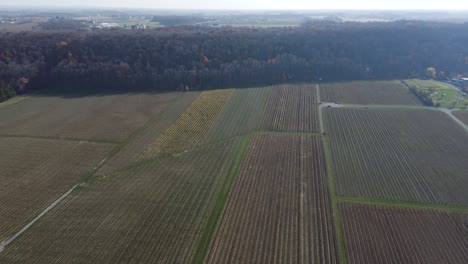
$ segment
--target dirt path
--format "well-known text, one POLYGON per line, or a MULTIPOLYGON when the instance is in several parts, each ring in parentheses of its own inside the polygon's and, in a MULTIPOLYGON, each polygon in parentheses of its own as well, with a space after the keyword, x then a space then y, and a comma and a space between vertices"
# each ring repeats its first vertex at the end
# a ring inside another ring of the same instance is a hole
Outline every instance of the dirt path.
POLYGON ((7 246, 28 229, 50 210, 52 209, 65 198, 79 185, 74 185, 73 187, 56 200, 47 207, 37 216, 29 223, 20 230, 14 235, 8 239, 0 243, 0 253, 4 251, 6 246, 7 246))

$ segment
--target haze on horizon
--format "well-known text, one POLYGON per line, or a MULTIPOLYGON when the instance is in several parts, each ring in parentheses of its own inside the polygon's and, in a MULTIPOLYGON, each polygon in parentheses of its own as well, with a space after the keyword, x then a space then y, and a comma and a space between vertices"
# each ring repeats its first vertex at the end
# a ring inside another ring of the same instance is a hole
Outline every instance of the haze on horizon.
POLYGON ((307 0, 290 0, 286 1, 270 0, 239 0, 235 1, 219 0, 173 0, 169 1, 153 0, 72 0, 68 1, 58 0, 3 0, 0 6, 29 7, 91 7, 124 8, 140 8, 163 9, 228 9, 239 10, 258 9, 269 10, 276 9, 309 10, 340 9, 363 10, 468 10, 468 2, 464 2, 455 0, 437 1, 416 1, 398 0, 381 2, 370 0, 357 0, 353 1, 339 0, 333 0, 314 2, 307 0))

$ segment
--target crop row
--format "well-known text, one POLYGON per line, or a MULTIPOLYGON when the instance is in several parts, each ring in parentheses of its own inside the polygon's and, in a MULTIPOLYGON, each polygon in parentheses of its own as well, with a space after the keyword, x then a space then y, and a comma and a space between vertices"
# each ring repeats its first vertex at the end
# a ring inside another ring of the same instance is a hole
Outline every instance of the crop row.
POLYGON ((26 100, 8 106, 0 109, 0 134, 54 137, 74 138, 115 141, 122 141, 143 125, 154 115, 159 113, 178 97, 180 93, 173 93, 108 95, 100 96, 80 96, 69 98, 65 98, 50 96, 32 96, 26 100))
POLYGON ((18 231, 41 211, 75 184, 79 178, 84 176, 96 166, 114 146, 109 144, 102 144, 68 141, 61 141, 38 139, 16 138, 0 138, 0 242, 8 238, 18 231))
POLYGON ((206 263, 335 263, 339 262, 335 232, 322 147, 320 137, 312 136, 258 135, 253 138, 243 159, 234 185, 229 196, 206 258, 206 263))
POLYGON ((419 105, 421 104, 416 97, 411 94, 407 87, 406 87, 398 81, 353 81, 355 82, 325 83, 320 85, 321 95, 321 100, 325 102, 341 102, 351 104, 379 104, 402 105, 419 105))
POLYGON ((313 84, 286 84, 272 87, 271 94, 267 103, 264 115, 260 127, 261 130, 274 131, 304 132, 319 132, 318 106, 316 96, 316 90, 313 84))
POLYGON ((372 206, 342 203, 340 207, 343 223, 347 254, 349 262, 362 264, 385 263, 468 263, 468 229, 466 225, 468 221, 468 215, 466 214, 416 209, 372 206))
POLYGON ((217 141, 250 132, 255 129, 258 123, 258 119, 260 118, 266 98, 270 91, 270 87, 260 87, 258 88, 252 88, 236 89, 234 94, 231 97, 229 101, 225 106, 223 110, 219 115, 208 133, 207 138, 208 141, 217 141))
POLYGON ((119 171, 67 198, 60 206, 49 213, 29 230, 12 243, 0 256, 0 263, 68 263, 85 261, 89 263, 191 263, 206 222, 206 217, 213 206, 215 197, 223 185, 240 142, 240 138, 235 138, 230 141, 215 145, 210 145, 172 157, 140 162, 124 170, 119 171))
POLYGON ((227 102, 234 92, 231 88, 226 90, 203 91, 200 95, 184 113, 159 137, 155 141, 140 158, 139 160, 149 159, 163 154, 179 152, 198 145, 203 142, 209 130, 222 110, 227 102))
POLYGON ((468 178, 465 177, 468 170, 466 159, 468 155, 468 134, 444 113, 431 110, 376 110, 334 108, 325 110, 331 149, 333 166, 337 183, 337 192, 341 195, 364 196, 378 198, 398 200, 412 200, 436 202, 468 203, 468 196, 465 186, 468 186, 468 178))
POLYGON ((103 175, 122 169, 131 165, 136 162, 141 155, 143 155, 149 146, 168 129, 193 102, 200 94, 200 92, 184 92, 176 102, 166 109, 161 115, 157 117, 149 123, 148 127, 139 133, 124 146, 111 160, 107 161, 101 169, 96 173, 99 175, 103 175))

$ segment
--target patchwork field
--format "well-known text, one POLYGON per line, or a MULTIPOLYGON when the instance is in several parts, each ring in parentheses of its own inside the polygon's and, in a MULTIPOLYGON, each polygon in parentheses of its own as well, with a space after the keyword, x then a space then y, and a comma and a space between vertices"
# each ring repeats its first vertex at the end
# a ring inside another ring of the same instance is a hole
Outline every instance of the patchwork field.
POLYGON ((235 91, 233 90, 216 90, 202 92, 200 95, 184 113, 166 130, 164 134, 160 137, 147 149, 145 153, 140 159, 142 160, 156 157, 160 155, 188 150, 186 148, 194 147, 200 144, 206 136, 211 127, 229 99, 235 91))
POLYGON ((159 94, 131 94, 91 96, 72 98, 63 98, 51 96, 35 96, 0 109, 0 135, 20 135, 87 139, 117 141, 123 140, 144 124, 153 116, 161 111, 178 97, 181 93, 163 93, 159 94))
POLYGON ((414 95, 413 96, 407 87, 395 80, 396 81, 361 81, 332 83, 326 83, 320 84, 321 100, 324 102, 337 102, 349 104, 368 104, 372 105, 374 104, 397 105, 422 105, 414 95))
POLYGON ((253 138, 241 163, 238 176, 227 201, 216 232, 206 259, 206 263, 335 263, 339 262, 335 232, 322 147, 320 137, 311 136, 260 135, 253 138))
POLYGON ((466 193, 468 164, 465 159, 468 155, 468 134, 444 113, 431 110, 407 110, 393 109, 379 110, 375 109, 369 110, 362 109, 328 108, 325 113, 333 166, 338 194, 348 196, 359 196, 397 200, 410 200, 446 203, 468 203, 468 191, 466 193))
POLYGON ((308 132, 319 132, 319 127, 318 106, 316 96, 316 89, 314 84, 292 84, 290 85, 280 85, 272 87, 272 90, 268 100, 260 127, 261 130, 270 131, 308 132))
POLYGON ((64 263, 77 262, 98 263, 189 263, 193 255, 208 212, 214 202, 213 198, 222 187, 241 139, 237 138, 223 144, 213 145, 180 155, 180 156, 140 163, 111 175, 91 186, 68 198, 56 209, 47 215, 28 232, 19 237, 0 257, 0 263, 64 263))
MULTIPOLYGON (((425 108, 397 81, 327 83, 318 90, 315 84, 289 84, 266 87, 155 94, 135 94, 66 98, 30 96, 0 106, 0 263, 323 263, 467 263, 468 183, 468 133, 446 113, 425 108), (77 183, 83 183, 10 243, 3 243, 77 183), (319 108, 318 97, 323 101, 370 105, 349 107, 335 105, 319 108)), ((454 115, 464 120, 465 112, 453 111, 454 115)))
POLYGON ((19 138, 0 138, 0 243, 18 231, 37 215, 41 211, 75 184, 79 178, 85 176, 92 171, 93 167, 98 165, 115 146, 111 144, 100 144, 96 143, 19 138))
POLYGON ((468 214, 454 213, 439 211, 358 205, 343 203, 340 207, 343 220, 347 254, 349 263, 369 264, 380 263, 468 263, 468 214))
POLYGON ((454 115, 459 119, 466 125, 468 126, 468 111, 453 111, 453 115, 454 115))
POLYGON ((153 143, 164 133, 199 96, 201 92, 184 92, 176 102, 166 109, 158 117, 151 121, 143 131, 137 135, 121 148, 122 149, 100 168, 97 174, 102 175, 107 174, 126 167, 129 166, 138 160, 153 143))

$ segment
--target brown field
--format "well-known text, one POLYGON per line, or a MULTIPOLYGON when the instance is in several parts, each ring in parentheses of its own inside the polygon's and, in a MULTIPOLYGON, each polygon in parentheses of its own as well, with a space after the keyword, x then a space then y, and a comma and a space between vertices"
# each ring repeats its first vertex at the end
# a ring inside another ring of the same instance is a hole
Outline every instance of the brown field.
POLYGON ((468 111, 464 111, 458 110, 460 111, 454 111, 453 114, 454 115, 459 119, 466 125, 468 126, 468 111))
POLYGON ((226 203, 206 259, 206 263, 339 263, 337 244, 323 153, 320 136, 257 135, 253 138, 240 166, 239 173, 226 203))
POLYGON ((18 231, 31 220, 41 211, 75 184, 79 178, 84 176, 103 160, 115 145, 109 144, 101 144, 82 142, 19 138, 0 138, 0 243, 18 231))
POLYGON ((379 104, 402 105, 422 105, 416 97, 412 95, 408 88, 398 81, 354 81, 356 82, 326 83, 320 85, 321 99, 324 102, 337 102, 351 104, 379 104))
POLYGON ((316 98, 316 92, 315 85, 311 84, 302 84, 298 85, 295 84, 291 85, 279 85, 272 88, 271 94, 267 103, 264 115, 260 127, 261 130, 272 131, 309 132, 319 132, 318 104, 316 98))
POLYGON ((75 98, 64 98, 49 96, 35 96, 0 109, 0 135, 22 135, 87 139, 117 141, 123 140, 136 130, 147 122, 150 118, 164 109, 180 95, 180 93, 162 93, 160 94, 129 94, 79 97, 75 98))
POLYGON ((461 264, 468 263, 468 214, 454 213, 427 210, 361 205, 342 203, 340 207, 342 215, 347 254, 349 263, 369 264, 380 263, 432 263, 436 264, 445 263, 457 263, 461 264))
POLYGON ((231 164, 240 142, 240 138, 235 138, 222 144, 211 145, 174 156, 142 162, 108 176, 68 197, 56 208, 47 214, 29 230, 19 237, 0 254, 0 263, 118 263, 191 263, 209 214, 218 193, 224 184, 231 164))
POLYGON ((468 169, 468 133, 445 113, 433 110, 367 109, 326 108, 325 112, 326 130, 329 139, 337 191, 338 195, 368 197, 395 200, 414 200, 424 202, 453 203, 468 204, 468 179, 467 175, 468 169))

